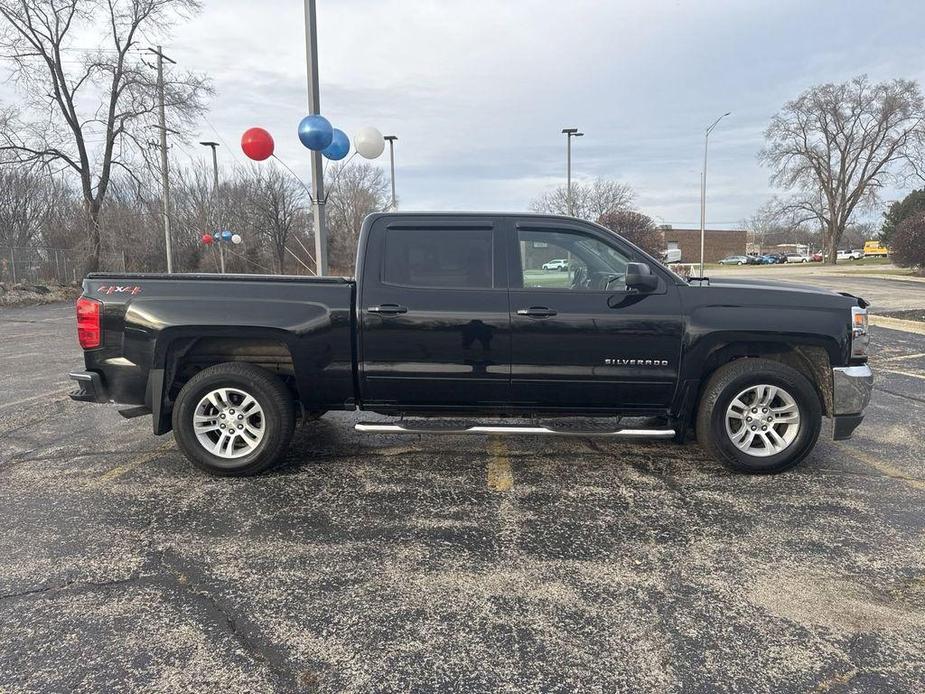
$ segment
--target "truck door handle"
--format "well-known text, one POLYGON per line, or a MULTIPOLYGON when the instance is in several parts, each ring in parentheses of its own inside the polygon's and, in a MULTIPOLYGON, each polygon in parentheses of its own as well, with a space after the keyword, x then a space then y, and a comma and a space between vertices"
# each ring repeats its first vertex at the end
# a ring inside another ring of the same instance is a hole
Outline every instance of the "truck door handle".
POLYGON ((384 305, 368 307, 367 311, 371 313, 384 314, 391 315, 407 313, 408 309, 406 307, 396 304, 382 304, 384 305))
POLYGON ((549 317, 557 315, 557 311, 546 307, 540 307, 536 306, 534 307, 516 310, 518 315, 533 317, 549 317))

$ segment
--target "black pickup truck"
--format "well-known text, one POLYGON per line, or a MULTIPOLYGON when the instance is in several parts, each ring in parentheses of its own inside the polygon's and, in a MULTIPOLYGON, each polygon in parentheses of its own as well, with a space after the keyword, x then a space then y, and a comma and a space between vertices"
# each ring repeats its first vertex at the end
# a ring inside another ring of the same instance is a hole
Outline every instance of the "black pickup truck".
POLYGON ((824 415, 834 418, 834 438, 847 439, 860 422, 871 393, 866 302, 853 296, 807 287, 753 280, 684 280, 645 252, 601 226, 566 217, 513 214, 390 213, 367 217, 359 239, 356 279, 225 275, 91 274, 77 303, 78 338, 84 350, 85 370, 69 374, 79 387, 74 400, 122 403, 124 416, 152 415, 154 434, 173 432, 179 446, 193 464, 219 475, 255 474, 273 464, 288 448, 297 418, 318 417, 331 410, 366 410, 398 418, 355 424, 360 431, 394 433, 509 434, 672 438, 681 443, 692 431, 707 450, 730 467, 747 472, 778 472, 796 464, 815 447, 824 415), (542 267, 566 258, 567 272, 542 267))

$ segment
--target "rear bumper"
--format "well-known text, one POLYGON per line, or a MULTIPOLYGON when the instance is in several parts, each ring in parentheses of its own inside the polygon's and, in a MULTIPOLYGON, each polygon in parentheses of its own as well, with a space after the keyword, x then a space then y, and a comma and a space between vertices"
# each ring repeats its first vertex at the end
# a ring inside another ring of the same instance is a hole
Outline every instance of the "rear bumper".
POLYGON ((844 440, 850 438, 863 419, 864 411, 869 403, 873 384, 873 375, 871 369, 867 365, 833 368, 833 408, 834 440, 844 440))
POLYGON ((83 402, 105 403, 109 402, 109 397, 100 374, 93 371, 80 371, 68 373, 68 378, 74 381, 78 385, 78 390, 70 393, 69 395, 73 400, 83 402))

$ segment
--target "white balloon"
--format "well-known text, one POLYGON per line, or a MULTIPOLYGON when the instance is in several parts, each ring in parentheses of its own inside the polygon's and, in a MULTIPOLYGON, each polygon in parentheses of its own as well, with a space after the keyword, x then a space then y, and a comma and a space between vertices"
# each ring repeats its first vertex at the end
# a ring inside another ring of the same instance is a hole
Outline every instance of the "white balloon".
POLYGON ((231 240, 233 244, 237 245, 241 243, 242 243, 242 239, 240 235, 236 234, 234 234, 231 240))
POLYGON ((363 157, 367 159, 374 159, 380 156, 384 152, 385 142, 382 133, 377 129, 373 127, 365 127, 357 131, 354 137, 354 144, 357 152, 363 157))

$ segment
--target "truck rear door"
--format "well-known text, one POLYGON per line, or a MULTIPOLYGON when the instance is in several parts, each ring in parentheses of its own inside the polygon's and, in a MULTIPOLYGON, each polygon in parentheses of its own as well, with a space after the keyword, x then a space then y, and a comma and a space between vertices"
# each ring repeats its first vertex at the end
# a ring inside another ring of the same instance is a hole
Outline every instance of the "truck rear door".
POLYGON ((407 410, 466 410, 497 407, 509 401, 511 333, 504 245, 499 220, 487 216, 453 217, 409 215, 384 217, 374 221, 367 237, 358 302, 359 340, 359 373, 362 399, 366 407, 407 410))

